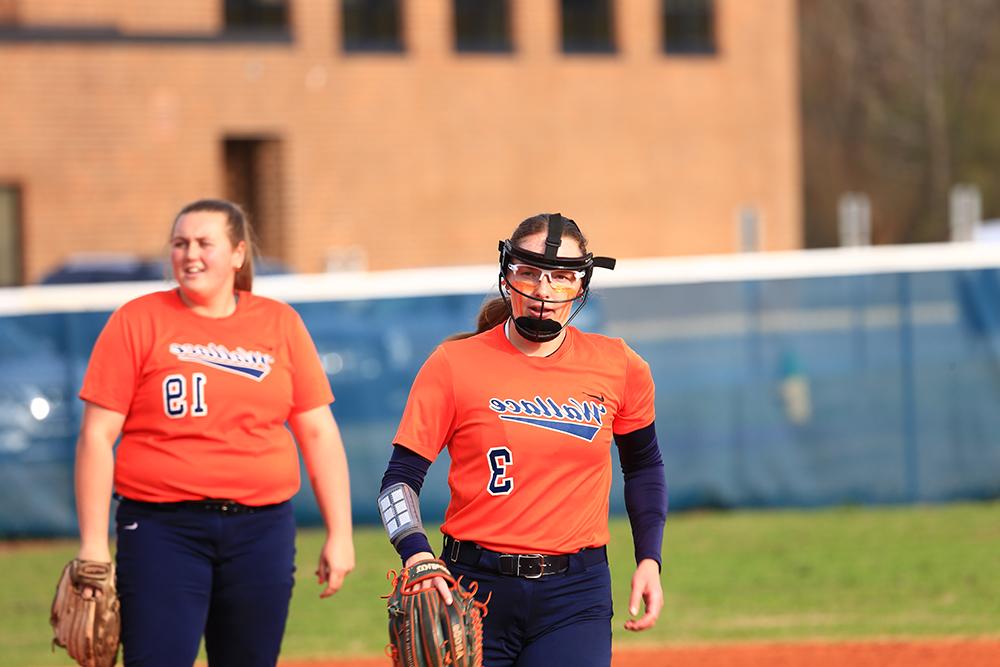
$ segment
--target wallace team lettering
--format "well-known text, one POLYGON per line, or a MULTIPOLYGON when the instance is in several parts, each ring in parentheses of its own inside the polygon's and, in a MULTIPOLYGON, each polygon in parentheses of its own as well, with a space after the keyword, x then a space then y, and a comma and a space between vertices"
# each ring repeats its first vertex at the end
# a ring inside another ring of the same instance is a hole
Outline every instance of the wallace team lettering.
POLYGON ((246 376, 255 380, 260 381, 270 373, 274 359, 271 355, 257 351, 248 351, 241 347, 231 350, 224 346, 211 343, 205 345, 186 343, 181 344, 171 343, 169 347, 170 353, 175 355, 179 360, 199 363, 226 371, 246 376))
POLYGON ((565 403, 559 404, 550 396, 544 398, 536 395, 533 400, 506 398, 490 398, 490 409, 498 413, 501 420, 511 421, 562 432, 591 442, 603 424, 603 416, 608 412, 604 404, 592 401, 580 401, 570 396, 565 403))

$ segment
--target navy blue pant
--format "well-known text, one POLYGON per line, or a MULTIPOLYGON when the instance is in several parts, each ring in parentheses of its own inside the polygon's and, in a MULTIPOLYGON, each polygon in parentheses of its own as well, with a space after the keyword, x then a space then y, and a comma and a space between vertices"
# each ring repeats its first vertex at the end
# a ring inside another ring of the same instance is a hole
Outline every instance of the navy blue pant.
POLYGON ((277 663, 293 585, 295 524, 291 504, 286 502, 254 513, 234 514, 190 508, 165 510, 123 500, 117 511, 117 582, 122 608, 122 637, 124 664, 128 667, 175 667, 194 664, 203 633, 209 662, 212 667, 272 667, 277 663))
POLYGON ((462 584, 478 580, 477 600, 483 601, 492 594, 484 624, 484 667, 497 667, 511 665, 519 667, 550 667, 558 665, 572 665, 576 667, 607 667, 611 664, 612 618, 613 613, 610 574, 607 562, 596 563, 587 567, 533 579, 503 575, 445 560, 454 576, 463 576, 462 584))

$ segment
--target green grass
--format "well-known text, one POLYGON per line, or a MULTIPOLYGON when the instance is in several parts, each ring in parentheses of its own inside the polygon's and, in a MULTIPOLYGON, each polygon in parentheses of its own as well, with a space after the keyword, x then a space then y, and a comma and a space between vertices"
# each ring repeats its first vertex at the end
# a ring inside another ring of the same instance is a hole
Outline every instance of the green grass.
MULTIPOLYGON (((856 508, 805 512, 764 512, 678 516, 668 524, 664 584, 667 604, 659 625, 648 634, 615 637, 625 641, 704 641, 759 639, 854 638, 1000 634, 1000 503, 869 510, 856 508)), ((615 609, 623 609, 628 589, 626 573, 615 570, 615 609)), ((614 554, 615 561, 624 565, 629 552, 625 535, 619 532, 614 554)))
MULTIPOLYGON (((666 606, 655 629, 636 635, 622 630, 633 563, 628 525, 625 520, 613 520, 611 553, 616 614, 614 639, 622 644, 777 639, 1000 635, 1000 502, 893 508, 673 514, 667 523, 664 580, 666 606)), ((316 530, 300 531, 297 581, 283 651, 286 658, 381 653, 386 640, 384 603, 378 598, 389 590, 385 572, 399 565, 380 528, 364 527, 356 531, 358 565, 337 597, 320 601, 313 575, 322 537, 316 530)), ((76 548, 74 542, 58 542, 0 547, 0 667, 71 665, 64 653, 49 653, 48 609, 57 574, 76 548)))

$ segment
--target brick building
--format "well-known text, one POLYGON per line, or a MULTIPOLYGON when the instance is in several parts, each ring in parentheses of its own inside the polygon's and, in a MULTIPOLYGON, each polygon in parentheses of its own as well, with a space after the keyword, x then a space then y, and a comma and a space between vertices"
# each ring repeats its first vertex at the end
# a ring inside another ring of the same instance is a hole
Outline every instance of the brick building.
POLYGON ((251 211, 265 253, 305 272, 357 265, 375 269, 489 262, 495 258, 495 242, 527 214, 558 210, 578 220, 601 253, 624 257, 733 252, 741 248, 740 218, 759 219, 756 247, 771 250, 801 247, 801 179, 795 0, 170 0, 0 0, 0 284, 31 282, 67 257, 81 251, 163 253, 172 216, 185 202, 205 196, 225 196, 244 203, 251 211))

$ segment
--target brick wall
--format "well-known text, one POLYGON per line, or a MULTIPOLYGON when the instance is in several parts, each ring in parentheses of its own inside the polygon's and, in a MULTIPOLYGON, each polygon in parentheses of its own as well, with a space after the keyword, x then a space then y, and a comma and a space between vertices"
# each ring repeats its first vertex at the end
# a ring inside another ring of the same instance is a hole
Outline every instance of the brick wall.
MULTIPOLYGON (((801 246, 799 127, 794 0, 747 1, 716 0, 718 52, 710 57, 667 57, 661 53, 656 19, 660 0, 616 0, 617 54, 564 56, 559 49, 557 0, 513 0, 513 53, 504 55, 454 54, 448 0, 405 1, 404 54, 346 54, 340 51, 339 3, 291 0, 291 43, 0 40, 0 180, 22 185, 26 278, 33 280, 71 253, 83 251, 162 252, 173 213, 191 199, 225 194, 224 141, 228 136, 280 139, 281 243, 287 261, 300 271, 322 271, 328 256, 361 247, 372 269, 493 261, 497 241, 527 214, 558 210, 580 222, 596 252, 624 257, 730 252, 738 249, 737 212, 750 205, 760 213, 764 249, 792 249, 801 246)), ((142 3, 21 0, 15 10, 20 24, 112 24, 124 32, 213 33, 221 22, 221 3, 187 0, 168 3, 170 11, 142 3)))

